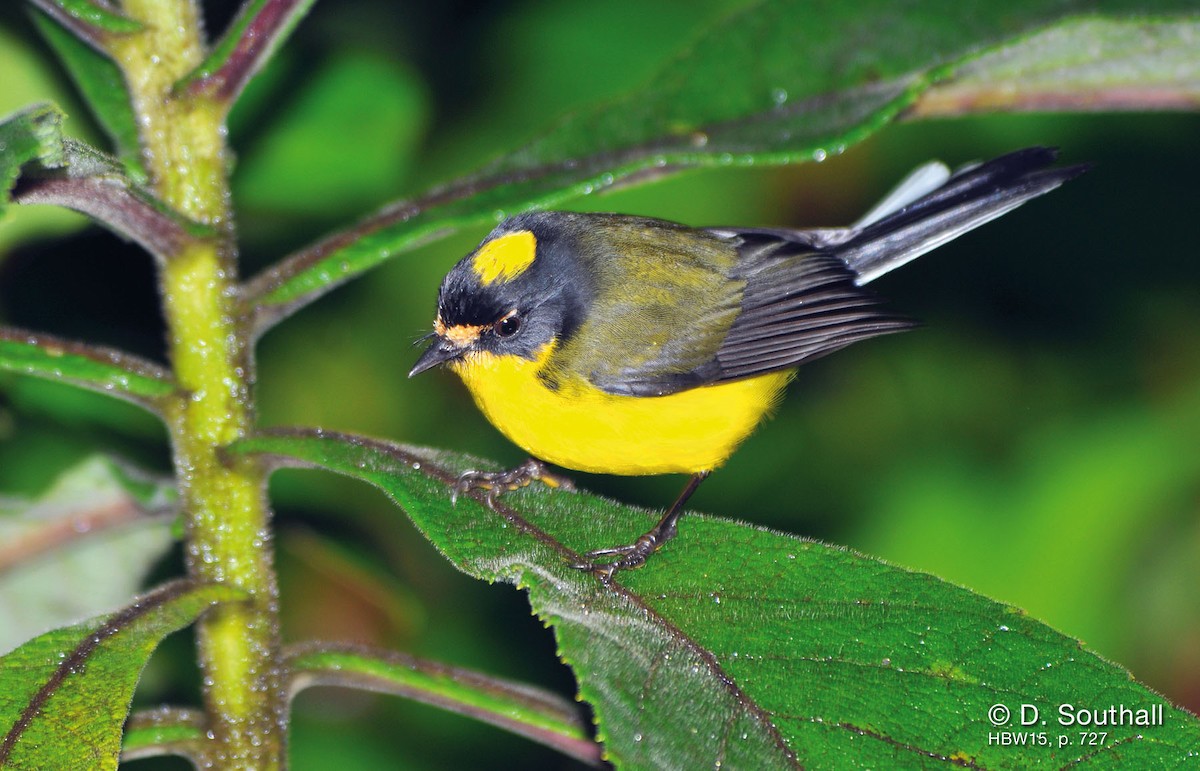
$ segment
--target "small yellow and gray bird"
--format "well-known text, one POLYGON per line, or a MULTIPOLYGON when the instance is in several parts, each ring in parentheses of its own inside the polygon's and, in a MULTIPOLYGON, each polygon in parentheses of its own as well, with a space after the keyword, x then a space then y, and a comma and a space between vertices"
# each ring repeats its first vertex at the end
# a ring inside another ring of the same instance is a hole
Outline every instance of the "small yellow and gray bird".
POLYGON ((721 465, 773 409, 799 365, 866 338, 909 329, 913 323, 884 309, 862 285, 1082 173, 1086 166, 1052 167, 1057 151, 1035 146, 953 172, 937 162, 919 168, 869 213, 849 228, 806 230, 747 228, 698 228, 637 216, 536 211, 507 219, 451 270, 442 283, 432 341, 409 375, 446 363, 462 379, 486 419, 533 458, 511 472, 464 474, 459 489, 483 488, 491 495, 534 481, 560 482, 541 462, 579 471, 621 475, 691 474, 686 487, 654 528, 631 544, 592 551, 578 567, 610 579, 617 570, 636 567, 674 535, 685 501, 708 474, 721 465))

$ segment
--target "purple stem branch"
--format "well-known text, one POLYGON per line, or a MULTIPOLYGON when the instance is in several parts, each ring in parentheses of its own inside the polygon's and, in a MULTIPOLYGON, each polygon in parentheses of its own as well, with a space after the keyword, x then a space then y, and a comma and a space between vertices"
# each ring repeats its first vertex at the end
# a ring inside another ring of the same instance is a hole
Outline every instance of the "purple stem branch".
POLYGON ((211 53, 199 67, 183 81, 183 85, 194 95, 204 95, 229 104, 233 102, 249 80, 269 58, 272 52, 293 27, 295 22, 308 8, 314 0, 250 0, 244 4, 222 38, 213 48, 211 53))

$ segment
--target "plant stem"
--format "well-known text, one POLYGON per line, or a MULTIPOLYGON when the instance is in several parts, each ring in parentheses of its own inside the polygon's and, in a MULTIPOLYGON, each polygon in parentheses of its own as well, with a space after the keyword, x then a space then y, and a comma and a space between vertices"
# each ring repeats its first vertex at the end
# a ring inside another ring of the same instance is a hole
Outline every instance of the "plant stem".
POLYGON ((110 48, 125 74, 141 131, 142 156, 157 195, 185 216, 217 227, 221 235, 191 242, 162 261, 160 276, 170 355, 177 383, 185 395, 166 408, 180 490, 188 525, 187 558, 189 574, 197 580, 232 584, 250 593, 250 603, 219 606, 201 619, 198 629, 199 661, 203 675, 205 704, 215 745, 211 757, 219 768, 275 769, 283 765, 284 702, 275 665, 278 658, 277 590, 272 566, 264 474, 256 464, 222 461, 219 448, 249 433, 254 419, 251 392, 252 353, 234 315, 237 282, 232 221, 230 215, 224 126, 225 104, 174 86, 204 58, 200 13, 194 0, 124 0, 124 13, 145 25, 145 31, 115 39, 110 48))

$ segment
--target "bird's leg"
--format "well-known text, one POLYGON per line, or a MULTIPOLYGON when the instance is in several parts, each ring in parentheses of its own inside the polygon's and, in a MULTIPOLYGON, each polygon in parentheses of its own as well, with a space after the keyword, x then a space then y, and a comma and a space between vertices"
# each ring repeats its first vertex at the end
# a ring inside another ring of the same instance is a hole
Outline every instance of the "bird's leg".
POLYGON ((546 464, 534 458, 530 458, 522 464, 510 470, 497 472, 467 471, 459 477, 452 491, 452 503, 456 502, 458 495, 475 490, 485 490, 485 503, 494 508, 497 499, 502 493, 522 488, 535 481, 539 481, 551 488, 574 490, 574 485, 570 479, 550 471, 546 464))
POLYGON ((585 556, 589 561, 570 565, 574 568, 595 573, 605 582, 609 582, 617 571, 641 567, 654 552, 676 535, 678 522, 683 512, 683 506, 710 472, 704 471, 693 475, 677 498, 655 526, 632 543, 620 546, 589 551, 585 556), (599 558, 616 555, 618 559, 608 563, 595 562, 599 558))

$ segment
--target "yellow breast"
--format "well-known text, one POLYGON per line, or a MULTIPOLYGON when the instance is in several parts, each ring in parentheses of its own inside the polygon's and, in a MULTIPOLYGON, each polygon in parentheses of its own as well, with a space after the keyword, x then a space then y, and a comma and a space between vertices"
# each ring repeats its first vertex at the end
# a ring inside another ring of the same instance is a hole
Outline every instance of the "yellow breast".
POLYGON ((722 464, 776 404, 793 372, 782 372, 655 397, 619 396, 600 391, 582 379, 564 379, 556 390, 548 389, 536 374, 553 347, 549 344, 536 362, 516 356, 499 357, 483 352, 472 353, 451 365, 465 383, 479 408, 493 425, 534 457, 569 469, 618 475, 643 475, 708 471, 722 464))

